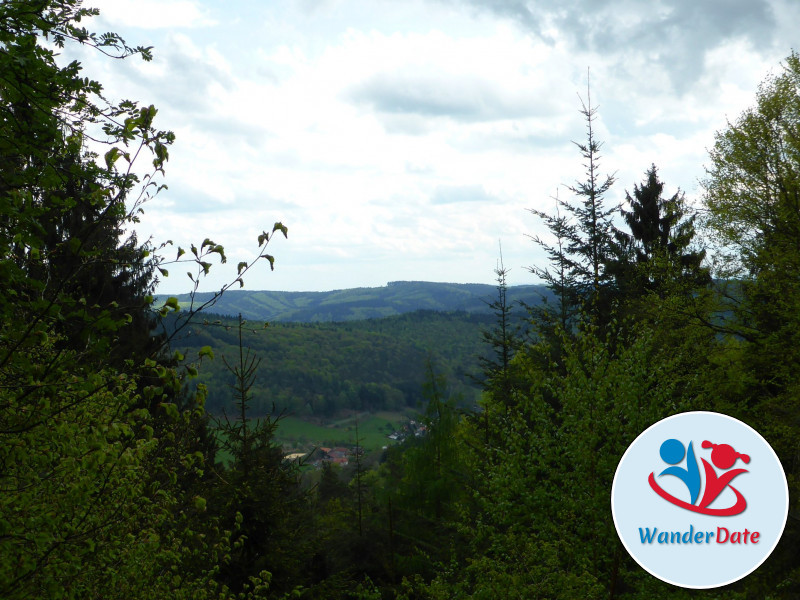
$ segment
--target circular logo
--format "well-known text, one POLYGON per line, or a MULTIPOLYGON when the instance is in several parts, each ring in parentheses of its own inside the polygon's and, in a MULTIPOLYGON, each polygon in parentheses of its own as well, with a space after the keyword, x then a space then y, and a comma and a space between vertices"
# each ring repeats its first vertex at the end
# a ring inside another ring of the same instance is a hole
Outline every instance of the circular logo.
POLYGON ((616 530, 625 548, 642 568, 661 580, 681 587, 701 589, 723 586, 743 578, 763 563, 777 545, 786 523, 789 502, 787 481, 778 457, 763 437, 751 427, 729 416, 710 412, 687 412, 663 419, 645 430, 628 448, 619 463, 612 486, 611 505, 616 530))

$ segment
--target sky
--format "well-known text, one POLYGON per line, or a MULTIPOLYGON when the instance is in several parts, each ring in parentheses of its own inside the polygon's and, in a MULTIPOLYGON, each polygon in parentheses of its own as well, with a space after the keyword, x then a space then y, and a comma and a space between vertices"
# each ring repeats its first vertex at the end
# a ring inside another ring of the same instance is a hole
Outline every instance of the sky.
MULTIPOLYGON (((130 99, 158 107, 157 127, 176 132, 164 181, 169 187, 147 204, 137 236, 187 246, 208 237, 225 247, 229 264, 215 266, 199 289, 212 292, 236 277, 236 264, 257 256, 257 236, 278 220, 288 227, 288 239, 275 238, 268 250, 276 259, 273 273, 265 262, 246 275, 245 289, 305 291, 381 286, 396 280, 494 283, 500 245, 510 284, 539 283, 527 267, 546 266, 546 258, 529 236, 546 235, 540 220, 527 209, 554 212, 556 198, 573 199, 566 186, 584 178, 585 169, 575 142, 585 142, 586 123, 579 111, 589 97, 598 110, 594 134, 603 143, 600 170, 617 178, 606 199, 610 206, 621 202, 654 163, 670 197, 679 187, 694 205, 700 202, 705 163, 716 133, 754 103, 757 87, 798 44, 799 1, 790 0, 484 0, 86 0, 102 13, 86 24, 94 31, 116 31, 131 45, 154 46, 154 61, 106 59, 95 51, 67 49, 64 58, 81 60, 85 75, 101 81, 109 99, 130 99)), ((159 285, 159 294, 190 292, 187 268, 176 265, 159 285)))

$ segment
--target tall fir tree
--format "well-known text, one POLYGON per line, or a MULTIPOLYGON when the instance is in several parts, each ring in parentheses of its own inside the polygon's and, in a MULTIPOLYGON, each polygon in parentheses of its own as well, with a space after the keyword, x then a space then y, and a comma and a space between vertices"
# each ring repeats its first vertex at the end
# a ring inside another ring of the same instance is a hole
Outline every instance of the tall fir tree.
POLYGON ((566 187, 576 198, 576 202, 569 202, 556 198, 557 212, 555 217, 536 210, 531 211, 542 219, 556 241, 554 245, 535 235, 534 241, 545 249, 552 268, 531 267, 532 271, 541 277, 556 296, 558 304, 556 318, 562 329, 569 330, 578 312, 585 311, 600 321, 607 320, 610 308, 608 290, 612 282, 606 267, 614 246, 614 227, 611 219, 617 207, 607 208, 604 197, 615 181, 614 175, 600 175, 601 143, 597 140, 595 132, 597 109, 591 102, 591 88, 587 82, 587 100, 581 102, 581 113, 586 120, 586 142, 573 142, 578 148, 584 161, 585 179, 566 187))
POLYGON ((605 265, 612 247, 614 227, 612 223, 612 217, 617 207, 607 208, 605 202, 605 195, 616 180, 614 175, 600 175, 600 151, 603 143, 597 141, 594 128, 598 108, 591 105, 591 91, 587 84, 587 100, 582 106, 581 113, 586 120, 587 138, 585 143, 574 142, 579 149, 584 160, 586 180, 577 182, 568 188, 578 199, 578 203, 561 205, 575 218, 576 226, 568 237, 568 253, 572 258, 573 265, 572 274, 577 282, 579 291, 592 311, 599 311, 602 293, 609 283, 609 277, 605 270, 605 265))
MULTIPOLYGON (((519 336, 519 326, 515 321, 513 314, 513 305, 508 299, 507 277, 509 270, 504 266, 501 249, 497 267, 494 272, 496 276, 497 286, 497 297, 488 306, 493 312, 495 319, 494 328, 482 332, 483 341, 490 347, 490 354, 486 356, 480 356, 479 361, 482 371, 482 379, 481 383, 485 389, 493 394, 497 403, 502 406, 509 406, 513 401, 513 383, 511 371, 511 362, 520 343, 519 336)), ((489 415, 485 414, 480 417, 488 424, 489 415)))
POLYGON ((551 265, 551 269, 534 265, 527 269, 544 281, 553 294, 556 302, 555 311, 545 300, 540 307, 536 307, 537 321, 543 324, 550 322, 558 324, 562 330, 568 331, 578 313, 581 305, 574 262, 567 252, 568 242, 576 237, 577 232, 568 215, 561 215, 561 201, 556 195, 556 216, 534 209, 528 210, 540 218, 550 232, 553 242, 549 243, 539 235, 531 236, 534 242, 545 250, 551 265))
POLYGON ((209 510, 235 532, 230 561, 222 567, 220 579, 238 594, 252 577, 268 571, 274 590, 290 591, 301 578, 301 567, 304 563, 302 540, 303 521, 301 516, 306 497, 300 489, 297 463, 284 460, 283 450, 274 438, 279 419, 269 415, 255 420, 251 414, 252 391, 261 359, 244 347, 243 333, 246 322, 238 315, 238 351, 235 361, 224 361, 233 379, 231 387, 236 408, 235 417, 226 414, 216 422, 221 449, 233 459, 227 467, 218 464, 219 476, 214 490, 209 493, 213 500, 209 510))
POLYGON ((710 272, 704 265, 705 250, 693 248, 696 215, 692 214, 686 202, 684 193, 679 190, 669 198, 663 198, 664 183, 659 179, 656 166, 652 165, 646 173, 644 183, 634 185, 633 197, 626 191, 626 202, 630 210, 621 209, 621 214, 630 233, 616 230, 617 254, 609 260, 607 268, 616 281, 618 295, 627 302, 648 292, 657 292, 662 298, 665 294, 678 292, 691 293, 710 283, 710 272))

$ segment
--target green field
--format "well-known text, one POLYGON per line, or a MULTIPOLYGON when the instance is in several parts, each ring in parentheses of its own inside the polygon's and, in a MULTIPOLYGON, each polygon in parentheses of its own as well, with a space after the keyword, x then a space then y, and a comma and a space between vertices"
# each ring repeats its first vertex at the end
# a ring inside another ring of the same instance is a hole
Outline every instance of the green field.
POLYGON ((275 439, 286 447, 309 450, 314 447, 323 446, 354 446, 356 442, 356 419, 358 423, 358 432, 361 446, 368 451, 376 450, 392 443, 386 436, 407 421, 409 417, 401 412, 360 413, 356 416, 340 419, 326 425, 314 424, 295 417, 286 417, 280 420, 275 439))
MULTIPOLYGON (((275 433, 275 441, 283 446, 286 451, 310 451, 316 447, 355 446, 356 430, 356 419, 358 423, 358 433, 361 445, 367 453, 395 443, 387 437, 389 433, 402 427, 410 418, 414 418, 413 413, 383 411, 375 413, 360 413, 325 424, 316 424, 291 416, 281 418, 275 433)), ((221 450, 216 457, 223 462, 230 462, 230 455, 221 450)))

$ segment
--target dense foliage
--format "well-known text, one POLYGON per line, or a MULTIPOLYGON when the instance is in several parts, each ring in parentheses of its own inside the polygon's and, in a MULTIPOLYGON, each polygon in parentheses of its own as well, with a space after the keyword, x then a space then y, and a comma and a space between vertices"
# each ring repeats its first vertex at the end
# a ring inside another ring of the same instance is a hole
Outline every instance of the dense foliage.
MULTIPOLYGON (((248 322, 244 328, 244 343, 262 358, 253 392, 252 411, 257 417, 280 411, 310 419, 329 419, 346 409, 365 411, 400 411, 421 406, 426 360, 433 360, 450 380, 455 391, 463 395, 465 404, 471 408, 477 402, 478 390, 472 376, 478 372, 477 358, 483 354, 481 331, 492 323, 488 315, 420 311, 383 319, 317 324, 272 323, 269 327, 248 322)), ((223 355, 234 355, 238 344, 236 321, 208 314, 204 321, 184 330, 173 339, 173 346, 189 354, 207 345, 223 355)), ((213 361, 203 368, 198 380, 209 388, 206 407, 214 415, 229 406, 231 377, 222 361, 213 361)))
MULTIPOLYGON (((80 25, 96 13, 75 0, 15 1, 0 3, 0 275, 4 292, 0 301, 0 595, 5 598, 122 598, 207 597, 227 594, 215 577, 231 550, 230 534, 202 516, 206 502, 198 492, 204 472, 205 433, 202 389, 196 395, 181 394, 182 379, 195 368, 180 366, 181 355, 168 356, 165 338, 150 335, 157 313, 150 308, 156 273, 166 274, 163 259, 150 244, 138 244, 133 229, 143 204, 161 189, 154 179, 164 171, 173 134, 155 128, 156 109, 127 100, 117 103, 106 100, 101 84, 82 75, 80 63, 59 64, 56 52, 67 44, 83 44, 116 58, 151 56, 149 48, 130 47, 115 33, 97 35, 80 25)), ((225 254, 208 239, 191 259, 202 269, 208 253, 225 254)), ((160 314, 177 308, 177 301, 169 301, 160 314)))

